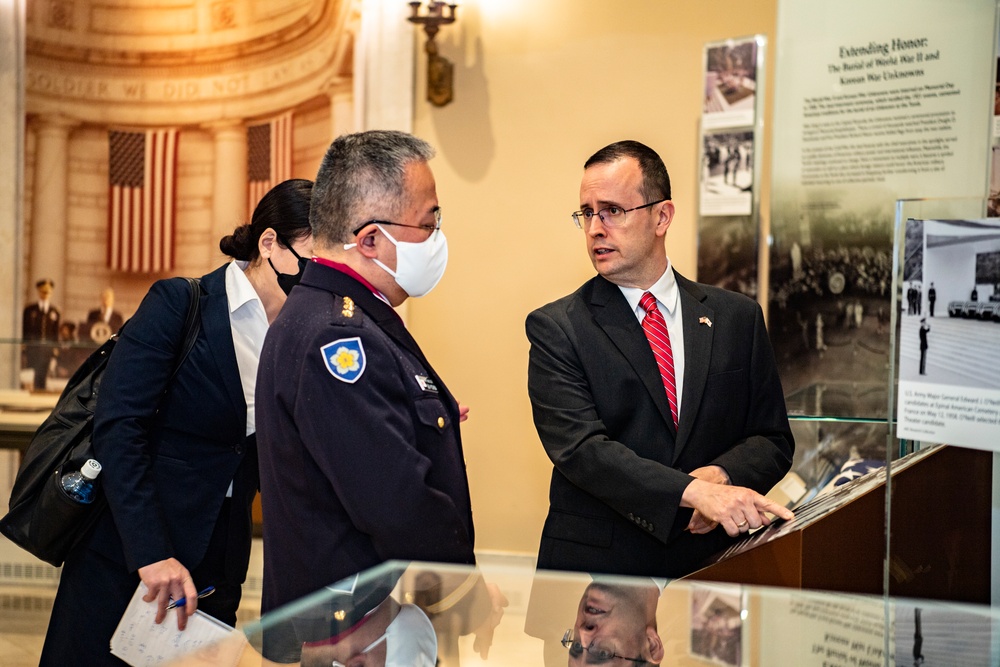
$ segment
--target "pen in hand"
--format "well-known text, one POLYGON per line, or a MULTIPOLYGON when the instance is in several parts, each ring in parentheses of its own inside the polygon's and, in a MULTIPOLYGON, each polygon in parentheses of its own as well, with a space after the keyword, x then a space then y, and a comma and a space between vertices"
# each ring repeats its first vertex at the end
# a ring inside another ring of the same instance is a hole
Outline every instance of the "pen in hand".
MULTIPOLYGON (((186 605, 186 597, 182 597, 173 601, 172 601, 167 605, 166 609, 169 610, 186 605)), ((211 595, 215 590, 214 586, 209 586, 197 594, 197 598, 200 599, 211 595)))

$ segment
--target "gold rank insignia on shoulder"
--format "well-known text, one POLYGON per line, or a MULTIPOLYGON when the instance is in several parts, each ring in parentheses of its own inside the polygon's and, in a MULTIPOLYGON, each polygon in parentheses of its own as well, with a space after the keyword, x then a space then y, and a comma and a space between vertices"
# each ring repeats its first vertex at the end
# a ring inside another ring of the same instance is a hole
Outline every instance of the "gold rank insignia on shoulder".
POLYGON ((350 318, 353 317, 354 313, 355 304, 351 298, 346 296, 343 298, 342 311, 342 316, 350 318))

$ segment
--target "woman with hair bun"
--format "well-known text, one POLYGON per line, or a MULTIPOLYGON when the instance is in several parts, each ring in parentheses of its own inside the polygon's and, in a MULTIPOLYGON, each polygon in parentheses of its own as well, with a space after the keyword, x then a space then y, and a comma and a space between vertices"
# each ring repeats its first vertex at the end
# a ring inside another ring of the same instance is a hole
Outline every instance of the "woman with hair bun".
POLYGON ((313 251, 308 217, 312 182, 295 178, 275 186, 261 199, 250 221, 222 239, 218 247, 233 260, 200 278, 199 333, 190 352, 177 367, 186 334, 185 321, 192 291, 183 277, 154 282, 135 314, 123 328, 104 375, 94 419, 93 449, 103 469, 98 482, 108 502, 101 517, 70 553, 64 565, 39 665, 125 665, 109 653, 109 642, 140 581, 146 586, 145 601, 157 603, 157 623, 165 620, 169 601, 186 597, 186 603, 176 608, 176 624, 183 629, 196 607, 230 625, 234 626, 251 550, 251 503, 259 486, 254 419, 254 392, 258 359, 265 335, 313 251), (212 596, 197 598, 207 587, 215 587, 212 596))

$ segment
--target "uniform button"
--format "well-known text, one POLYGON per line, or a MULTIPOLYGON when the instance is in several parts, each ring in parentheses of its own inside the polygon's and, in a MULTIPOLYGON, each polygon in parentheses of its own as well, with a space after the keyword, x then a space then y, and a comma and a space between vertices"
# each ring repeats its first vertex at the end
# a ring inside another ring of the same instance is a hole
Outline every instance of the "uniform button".
POLYGON ((234 450, 237 455, 242 455, 244 452, 244 448, 242 444, 238 444, 234 446, 234 450))
POLYGON ((439 428, 443 428, 445 424, 445 421, 443 417, 439 417, 437 421, 439 428))
POLYGON ((651 522, 648 527, 648 528, 651 533, 654 532, 654 526, 651 522))
POLYGON ((634 514, 630 512, 627 514, 627 518, 632 521, 636 520, 635 519, 634 514))

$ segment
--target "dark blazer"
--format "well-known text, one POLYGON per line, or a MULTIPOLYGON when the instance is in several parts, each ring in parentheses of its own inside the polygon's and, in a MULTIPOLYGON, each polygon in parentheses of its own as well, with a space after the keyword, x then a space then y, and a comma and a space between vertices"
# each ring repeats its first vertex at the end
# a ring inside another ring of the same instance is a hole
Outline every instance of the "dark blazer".
POLYGON ((257 406, 265 549, 262 611, 268 611, 389 559, 473 563, 474 530, 459 427, 459 407, 393 309, 357 280, 329 266, 310 261, 266 337, 258 371, 257 406), (324 358, 323 348, 332 353, 349 348, 357 352, 357 368, 341 380, 324 358))
MULTIPOLYGON (((202 278, 201 329, 192 351, 167 388, 183 338, 188 299, 188 283, 179 279, 155 282, 125 330, 108 364, 95 416, 94 450, 106 471, 101 479, 121 538, 119 550, 111 534, 92 547, 126 564, 129 570, 173 556, 190 568, 196 567, 203 557, 226 491, 245 458, 257 456, 246 438, 246 406, 232 339, 224 266, 202 278)), ((248 505, 258 485, 252 473, 233 494, 248 505)), ((249 550, 250 534, 248 529, 245 544, 249 550)))
MULTIPOLYGON (((205 560, 223 561, 229 583, 244 581, 251 544, 251 501, 258 487, 256 447, 246 436, 246 407, 232 339, 224 266, 201 278, 200 332, 187 359, 170 382, 185 335, 184 326, 191 291, 183 278, 156 281, 123 331, 105 371, 94 421, 94 452, 103 468, 99 481, 110 505, 90 534, 67 560, 52 616, 42 664, 66 664, 49 648, 63 644, 82 657, 81 664, 105 664, 109 638, 138 582, 137 568, 173 556, 192 572, 205 560), (227 534, 209 544, 218 521, 228 521, 227 534), (223 505, 230 482, 234 482, 232 500, 223 505), (220 518, 224 506, 232 509, 220 518)), ((209 610, 215 594, 198 607, 209 610)), ((196 579, 196 585, 220 584, 196 579)))
POLYGON ((537 432, 554 466, 550 488, 550 509, 542 532, 538 568, 622 574, 678 577, 693 571, 703 559, 731 542, 721 527, 702 537, 684 531, 693 511, 679 508, 682 492, 692 479, 687 472, 713 463, 727 470, 733 484, 765 493, 785 475, 791 465, 793 443, 773 354, 759 305, 743 295, 692 282, 675 273, 680 293, 684 334, 685 368, 679 427, 675 430, 656 362, 640 324, 618 287, 598 275, 572 294, 530 313, 525 326, 530 343, 528 386, 537 432))

